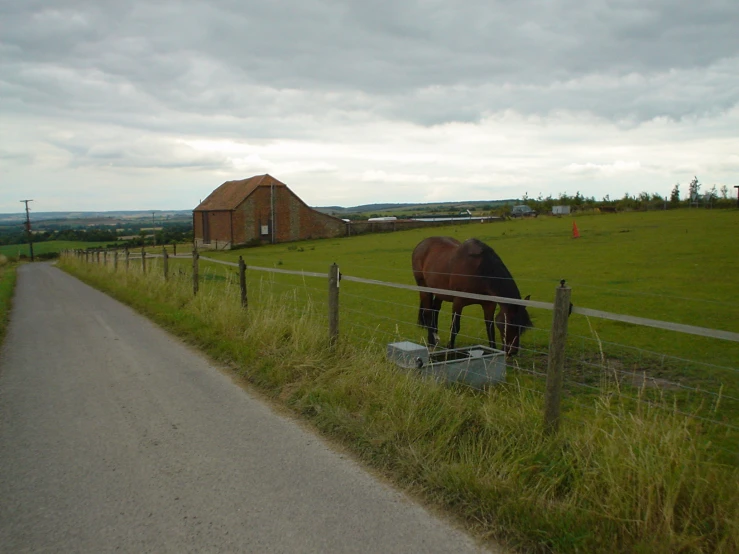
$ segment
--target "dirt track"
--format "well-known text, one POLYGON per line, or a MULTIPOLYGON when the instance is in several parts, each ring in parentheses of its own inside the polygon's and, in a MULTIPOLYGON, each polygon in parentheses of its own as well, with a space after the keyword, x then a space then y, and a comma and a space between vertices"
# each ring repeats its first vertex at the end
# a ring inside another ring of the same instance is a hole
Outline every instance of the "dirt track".
POLYGON ((0 357, 0 550, 7 552, 477 552, 481 549, 468 537, 362 470, 357 464, 327 447, 322 441, 245 392, 203 358, 136 313, 46 263, 21 266, 10 326, 0 357))

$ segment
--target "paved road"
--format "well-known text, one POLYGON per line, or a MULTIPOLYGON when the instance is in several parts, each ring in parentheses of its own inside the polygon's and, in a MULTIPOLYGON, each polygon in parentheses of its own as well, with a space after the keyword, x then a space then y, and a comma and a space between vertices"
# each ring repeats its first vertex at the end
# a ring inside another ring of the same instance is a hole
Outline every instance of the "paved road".
POLYGON ((206 360, 136 313, 46 263, 21 266, 10 327, 0 357, 0 552, 404 552, 475 552, 481 550, 471 539, 362 470, 356 463, 332 450, 315 436, 245 392, 206 360))

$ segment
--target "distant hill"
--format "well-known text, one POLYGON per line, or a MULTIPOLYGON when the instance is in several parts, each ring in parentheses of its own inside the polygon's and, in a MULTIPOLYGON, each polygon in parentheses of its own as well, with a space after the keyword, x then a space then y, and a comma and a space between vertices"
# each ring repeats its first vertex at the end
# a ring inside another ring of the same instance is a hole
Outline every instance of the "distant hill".
POLYGON ((391 203, 378 204, 370 204, 351 207, 332 206, 324 207, 314 207, 314 209, 323 213, 358 213, 372 211, 382 211, 405 208, 417 205, 415 204, 391 203))
MULTIPOLYGON (((72 223, 83 220, 87 222, 107 222, 112 223, 120 221, 127 221, 145 219, 151 220, 153 213, 154 220, 170 220, 191 219, 193 210, 132 210, 130 211, 89 211, 31 212, 31 219, 34 223, 43 221, 49 223, 53 221, 72 223)), ((25 221, 26 215, 24 211, 23 213, 0 214, 0 224, 11 224, 25 221)))
POLYGON ((502 200, 470 201, 449 202, 415 203, 385 203, 369 204, 350 207, 330 206, 313 208, 323 213, 338 215, 346 214, 375 213, 381 212, 385 213, 417 211, 420 212, 459 209, 489 209, 508 204, 514 204, 518 200, 510 199, 502 200))

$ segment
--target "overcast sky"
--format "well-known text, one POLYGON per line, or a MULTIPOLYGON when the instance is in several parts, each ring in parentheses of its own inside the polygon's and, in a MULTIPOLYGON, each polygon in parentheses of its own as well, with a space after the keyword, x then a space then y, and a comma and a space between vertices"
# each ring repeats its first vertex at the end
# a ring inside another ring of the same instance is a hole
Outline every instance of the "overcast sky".
POLYGON ((191 209, 223 181, 269 173, 287 184, 310 205, 353 205, 376 202, 416 202, 499 199, 565 193, 615 197, 647 191, 667 195, 678 181, 683 192, 695 174, 706 187, 739 184, 739 1, 680 2, 675 0, 415 0, 223 0, 162 2, 155 0, 0 0, 0 212, 20 212, 19 199, 34 198, 34 210, 191 209))

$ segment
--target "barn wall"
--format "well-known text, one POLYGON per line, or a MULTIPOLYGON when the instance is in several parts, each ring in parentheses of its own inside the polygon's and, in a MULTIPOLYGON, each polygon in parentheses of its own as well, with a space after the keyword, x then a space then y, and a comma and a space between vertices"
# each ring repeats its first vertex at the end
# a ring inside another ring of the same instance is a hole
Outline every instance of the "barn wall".
POLYGON ((288 190, 285 191, 288 193, 288 200, 290 219, 299 221, 300 230, 298 239, 323 238, 332 238, 346 235, 347 224, 340 219, 321 213, 310 208, 297 197, 288 190))
MULTIPOLYGON (((303 203, 294 193, 284 186, 276 186, 274 190, 275 194, 275 238, 277 242, 285 242, 315 238, 326 238, 346 235, 346 224, 340 220, 313 210, 303 203)), ((258 187, 234 212, 234 244, 252 243, 257 241, 269 243, 272 237, 271 220, 271 187, 258 187), (267 225, 269 230, 267 235, 261 235, 261 225, 267 225)))
POLYGON ((208 211, 206 212, 194 212, 194 232, 195 242, 198 247, 206 247, 222 249, 231 247, 231 211, 208 211), (209 225, 210 244, 204 243, 204 236, 202 220, 203 214, 208 218, 209 225))

